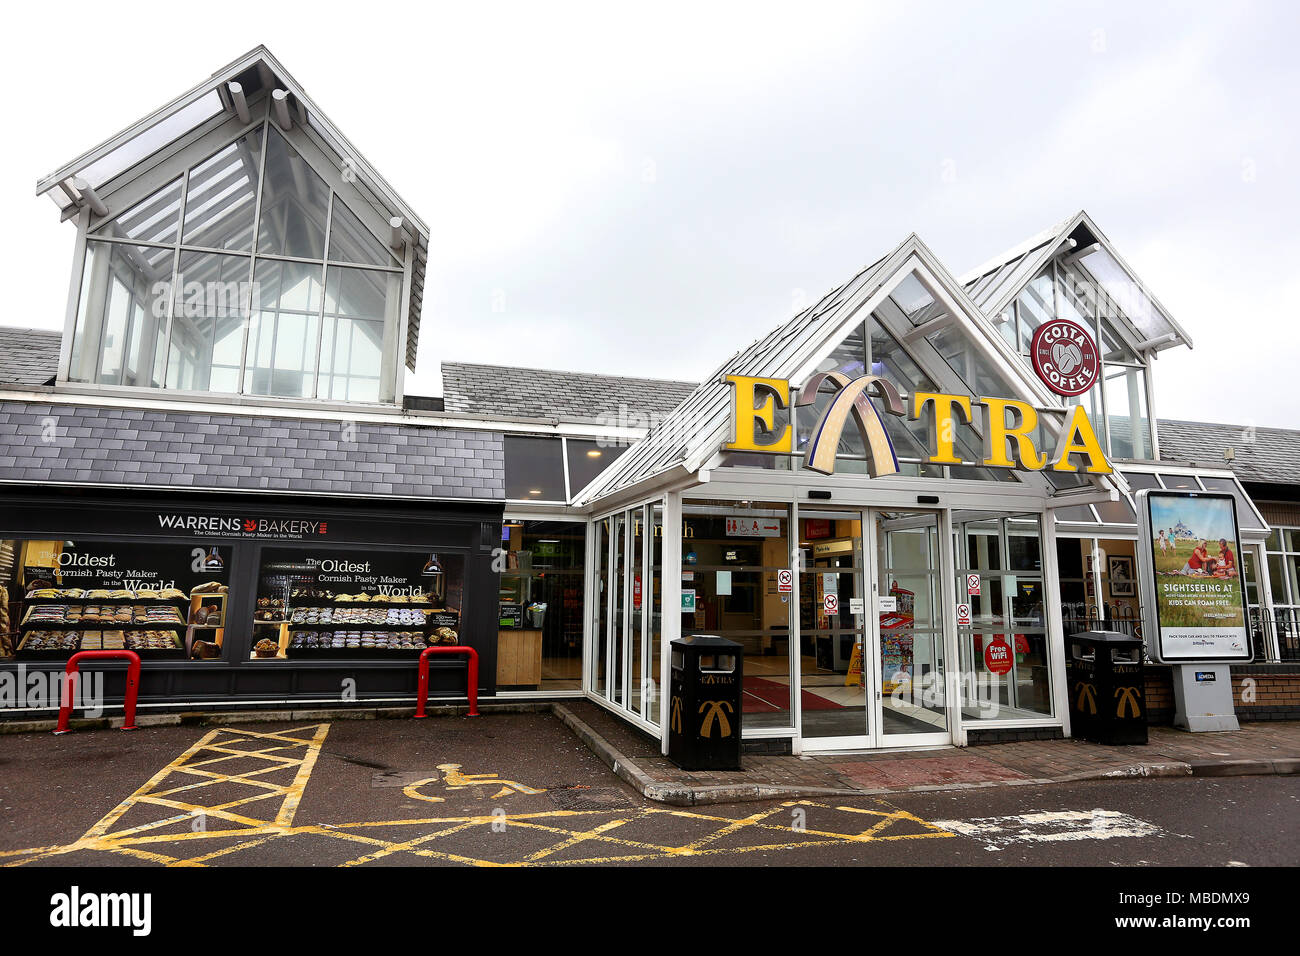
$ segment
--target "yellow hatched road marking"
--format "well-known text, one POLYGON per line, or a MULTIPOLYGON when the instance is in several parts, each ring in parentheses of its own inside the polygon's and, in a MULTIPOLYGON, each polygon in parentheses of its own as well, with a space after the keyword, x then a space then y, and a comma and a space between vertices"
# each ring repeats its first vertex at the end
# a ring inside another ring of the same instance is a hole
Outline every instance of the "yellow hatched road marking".
MULTIPOLYGON (((360 867, 404 852, 428 859, 475 866, 556 866, 661 860, 790 850, 871 842, 953 837, 957 834, 878 800, 875 809, 833 805, 807 800, 788 801, 738 817, 678 808, 638 807, 609 810, 549 810, 507 814, 500 812, 391 820, 294 825, 294 819, 330 725, 316 724, 275 732, 216 729, 200 738, 70 845, 0 851, 0 866, 17 866, 77 851, 116 853, 167 866, 204 866, 277 841, 298 836, 324 837, 357 845, 364 853, 339 865, 360 867), (480 828, 500 827, 553 834, 557 842, 506 860, 483 859, 437 843, 480 828), (664 815, 714 825, 711 831, 684 845, 669 845, 619 836, 620 828, 664 815), (850 832, 795 827, 772 818, 800 807, 866 816, 870 825, 850 832), (241 785, 264 791, 211 806, 191 802, 212 786, 241 785), (204 829, 168 834, 156 830, 192 820, 201 815, 232 824, 224 829, 204 829), (130 810, 167 810, 161 818, 114 830, 130 810), (557 859, 558 854, 586 844, 614 850, 612 855, 557 859), (386 839, 366 833, 378 827, 425 829, 408 839, 386 839), (270 766, 222 774, 220 764, 243 759, 265 760, 270 766), (720 841, 749 831, 761 839, 753 845, 719 846, 720 841), (294 768, 293 782, 281 785, 253 777, 294 768), (892 827, 910 822, 922 832, 892 833, 892 827), (774 841, 762 837, 779 832, 785 839, 774 841), (231 840, 230 845, 213 845, 211 840, 231 840), (199 852, 189 856, 186 844, 199 852)), ((460 775, 459 784, 472 780, 471 786, 509 784, 494 774, 460 775)), ((426 780, 403 789, 408 798, 414 788, 432 781, 426 780)), ((543 793, 515 784, 522 791, 543 793)))

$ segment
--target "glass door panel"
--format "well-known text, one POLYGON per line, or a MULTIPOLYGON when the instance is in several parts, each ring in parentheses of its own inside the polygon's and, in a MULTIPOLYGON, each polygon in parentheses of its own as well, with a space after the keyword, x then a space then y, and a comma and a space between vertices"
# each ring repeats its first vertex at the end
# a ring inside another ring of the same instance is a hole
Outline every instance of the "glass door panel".
POLYGON ((863 567, 862 516, 860 512, 822 512, 801 508, 799 524, 800 682, 801 737, 810 749, 829 746, 859 747, 871 745, 868 701, 872 699, 873 677, 867 650, 863 567))
POLYGON ((879 654, 880 704, 878 745, 917 743, 917 735, 949 735, 945 689, 945 642, 941 606, 938 519, 937 513, 873 512, 876 556, 873 571, 878 625, 876 639, 879 654))

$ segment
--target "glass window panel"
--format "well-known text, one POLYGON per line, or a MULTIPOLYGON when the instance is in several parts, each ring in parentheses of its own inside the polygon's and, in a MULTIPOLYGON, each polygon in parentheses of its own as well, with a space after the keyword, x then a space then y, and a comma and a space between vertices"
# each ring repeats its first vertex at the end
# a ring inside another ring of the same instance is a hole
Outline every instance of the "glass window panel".
POLYGON ((401 265, 378 239, 363 225, 358 217, 336 196, 334 200, 331 217, 329 256, 331 260, 386 266, 401 265))
POLYGON ((998 370, 979 352, 973 347, 964 330, 957 324, 952 324, 930 334, 926 337, 953 371, 963 382, 972 396, 1010 397, 1018 393, 1002 371, 998 370))
POLYGON ((1102 522, 1109 524, 1136 524, 1136 516, 1131 505, 1126 497, 1122 497, 1117 501, 1096 502, 1095 507, 1102 522))
MULTIPOLYGON (((757 501, 685 500, 680 572, 682 589, 694 593, 694 610, 681 612, 681 633, 719 635, 742 644, 744 681, 743 728, 791 727, 792 673, 790 663, 790 605, 777 590, 777 571, 790 568, 789 504, 757 501), (741 533, 754 528, 754 521, 764 522, 761 535, 741 533), (745 527, 728 524, 728 518, 747 523, 745 527)), ((824 675, 829 686, 843 686, 843 672, 824 675)), ((844 636, 852 648, 851 632, 844 636)), ((850 593, 846 584, 845 604, 850 593)), ((811 666, 804 672, 807 681, 811 666)))
POLYGON ((311 397, 315 391, 315 373, 321 300, 321 267, 317 265, 269 260, 258 260, 252 292, 252 321, 249 337, 245 391, 252 394, 294 397, 311 397))
POLYGON ((503 523, 502 544, 506 566, 500 577, 501 609, 498 632, 498 661, 507 660, 508 672, 498 685, 551 690, 580 690, 584 615, 585 522, 529 521, 508 519, 503 523))
POLYGON ((401 662, 413 666, 425 647, 460 644, 465 577, 465 555, 453 552, 391 548, 367 549, 332 546, 328 548, 267 548, 262 550, 250 658, 255 660, 292 659, 322 660, 355 657, 401 662))
POLYGON ((1165 488, 1171 490, 1192 490, 1197 491, 1202 490, 1195 477, 1191 475, 1184 475, 1165 473, 1161 473, 1159 476, 1163 483, 1165 488))
POLYGON ((174 252, 170 249, 101 242, 88 241, 69 375, 71 381, 101 384, 160 387, 163 347, 166 333, 167 293, 171 281, 174 252))
POLYGON ((1152 489, 1160 487, 1155 475, 1143 472, 1135 472, 1123 471, 1123 477, 1134 491, 1146 489, 1152 489))
POLYGON ((395 333, 401 290, 401 276, 397 273, 330 267, 327 274, 325 302, 325 324, 321 352, 321 382, 320 397, 340 400, 379 401, 392 397, 380 394, 384 354, 392 348, 387 344, 395 333))
POLYGON ((1137 284, 1133 282, 1115 260, 1103 249, 1099 249, 1077 260, 1086 272, 1101 284, 1097 290, 1100 315, 1114 317, 1125 316, 1133 323, 1144 338, 1153 338, 1174 330, 1167 320, 1156 311, 1149 299, 1137 284))
MULTIPOLYGON (((1268 554, 1267 559, 1269 573, 1271 594, 1274 604, 1286 605, 1291 603, 1287 588, 1287 581, 1283 571, 1284 556, 1277 554, 1268 554)), ((1294 563, 1294 558, 1289 558, 1290 562, 1294 563)))
POLYGON ((267 151, 257 248, 259 252, 307 258, 322 259, 324 255, 325 228, 330 189, 308 163, 284 138, 274 127, 268 127, 267 151))
POLYGON ((574 495, 583 489, 630 447, 625 445, 604 445, 598 442, 568 439, 567 444, 570 487, 574 495))
POLYGON ((167 375, 167 388, 197 391, 237 392, 247 310, 249 263, 246 257, 182 251, 176 287, 167 375))
POLYGON ((1132 459, 1153 459, 1150 422, 1146 407, 1145 374, 1142 368, 1107 365, 1105 369, 1106 402, 1109 427, 1111 453, 1113 457, 1132 459))
POLYGON ((1097 520, 1094 514, 1089 507, 1085 506, 1076 506, 1056 509, 1055 514, 1058 521, 1093 523, 1097 520))
POLYGON ((191 170, 186 195, 183 240, 187 245, 251 252, 257 192, 260 172, 262 131, 258 129, 237 139, 212 157, 191 170))
POLYGON ((929 292, 913 273, 909 273, 891 293, 890 297, 914 327, 922 324, 941 312, 941 307, 936 307, 935 301, 929 292))
POLYGON ((135 205, 95 229, 97 235, 142 242, 175 244, 179 225, 182 179, 178 178, 135 205))
POLYGON ((506 435, 504 441, 506 498, 511 499, 545 501, 566 501, 562 441, 558 438, 525 437, 506 435))
POLYGON ((1235 481, 1229 478, 1202 477, 1201 481, 1207 491, 1232 494, 1236 501, 1237 520, 1240 527, 1253 528, 1262 528, 1261 522, 1256 518, 1253 509, 1235 481))
POLYGON ((994 318, 994 322, 1003 340, 1014 349, 1018 346, 1017 330, 1014 305, 1007 307, 1004 311, 994 318))
POLYGON ((133 649, 143 660, 168 659, 221 660, 226 628, 235 624, 227 615, 228 602, 237 599, 238 580, 231 575, 235 552, 230 541, 206 541, 198 537, 182 543, 162 543, 135 538, 110 541, 81 539, 75 532, 65 532, 56 539, 0 540, 0 551, 8 560, 0 570, 0 586, 7 594, 6 614, 0 621, 0 656, 49 662, 54 655, 66 658, 78 651, 133 649), (93 591, 125 591, 124 600, 105 605, 95 598, 93 591))
POLYGON ((219 94, 214 90, 192 103, 165 117, 148 129, 143 131, 82 170, 79 176, 96 188, 116 177, 129 168, 223 111, 219 94))
POLYGON ((1025 354, 1029 353, 1033 334, 1039 326, 1055 317, 1055 310, 1051 271, 1049 269, 1032 280, 1019 295, 1017 302, 1019 319, 1020 351, 1025 354))

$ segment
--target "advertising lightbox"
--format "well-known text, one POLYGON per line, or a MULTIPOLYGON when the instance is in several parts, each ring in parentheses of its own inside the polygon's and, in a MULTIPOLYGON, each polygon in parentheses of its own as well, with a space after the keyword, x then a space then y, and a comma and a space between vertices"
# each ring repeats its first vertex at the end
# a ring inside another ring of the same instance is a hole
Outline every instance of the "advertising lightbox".
POLYGON ((1231 495, 1148 489, 1137 494, 1140 539, 1138 551, 1140 575, 1144 588, 1143 616, 1149 656, 1164 663, 1244 662, 1251 659, 1235 500, 1231 495))

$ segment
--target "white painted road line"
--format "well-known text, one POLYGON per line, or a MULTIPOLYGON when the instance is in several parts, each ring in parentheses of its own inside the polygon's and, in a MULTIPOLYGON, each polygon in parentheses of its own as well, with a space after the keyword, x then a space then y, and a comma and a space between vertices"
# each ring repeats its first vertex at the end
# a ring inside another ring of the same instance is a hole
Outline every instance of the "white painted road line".
POLYGON ((987 850, 995 851, 1015 843, 1040 843, 1124 837, 1134 838, 1160 835, 1164 832, 1154 825, 1117 811, 1096 809, 1087 811, 1039 811, 1022 814, 966 820, 931 820, 934 825, 984 843, 987 850))

